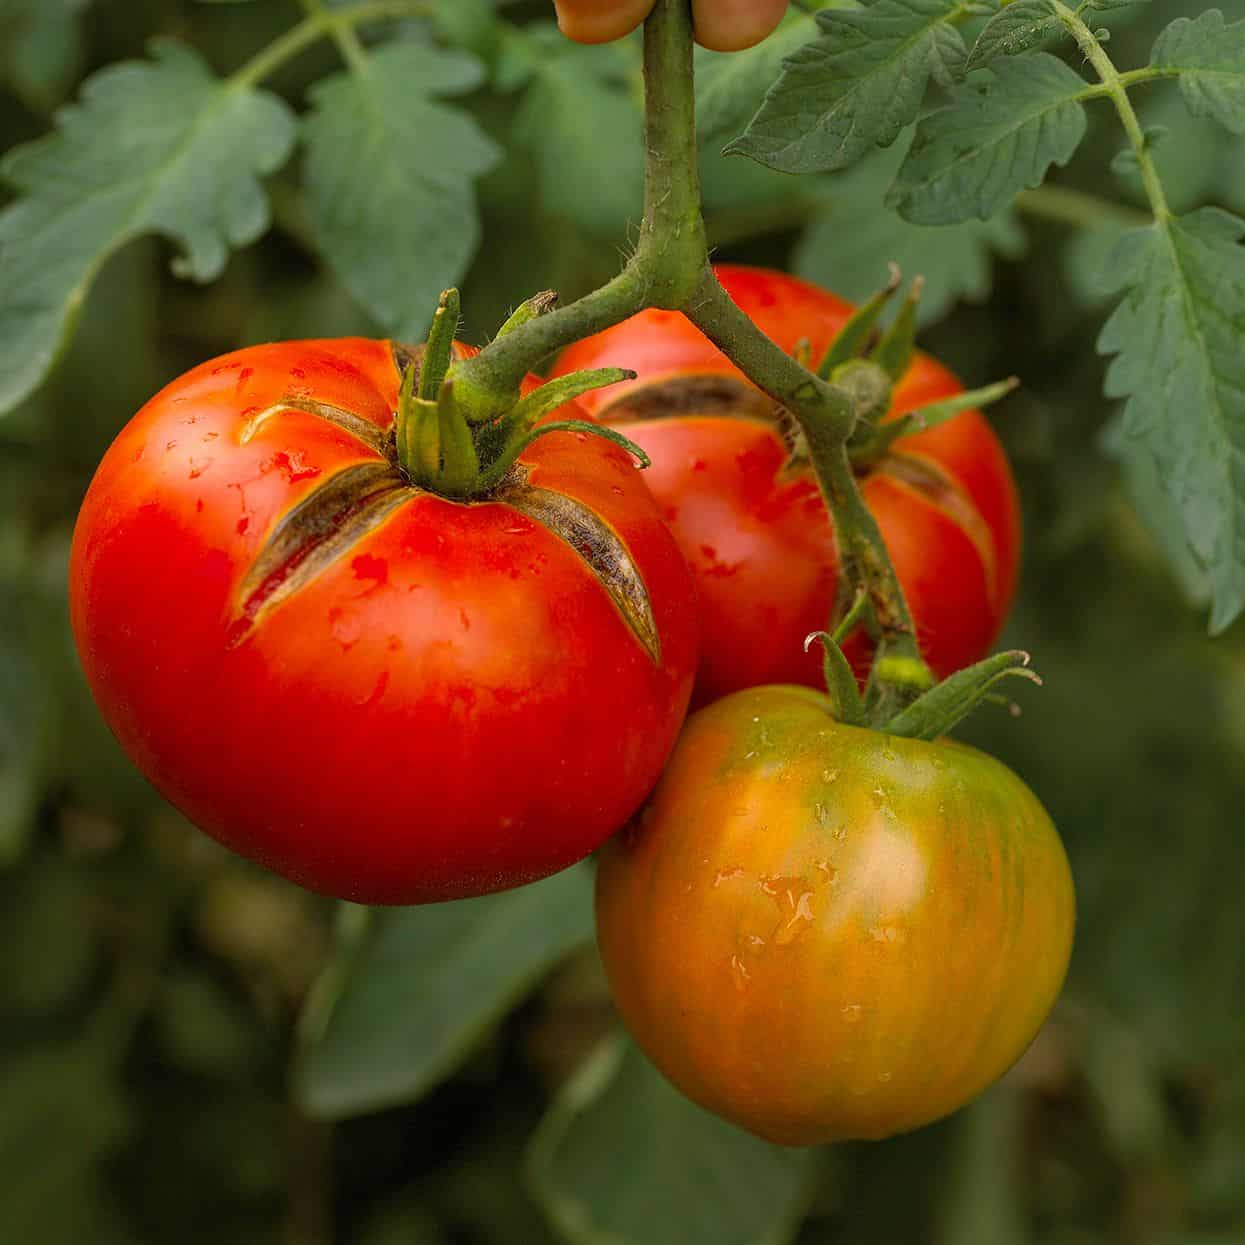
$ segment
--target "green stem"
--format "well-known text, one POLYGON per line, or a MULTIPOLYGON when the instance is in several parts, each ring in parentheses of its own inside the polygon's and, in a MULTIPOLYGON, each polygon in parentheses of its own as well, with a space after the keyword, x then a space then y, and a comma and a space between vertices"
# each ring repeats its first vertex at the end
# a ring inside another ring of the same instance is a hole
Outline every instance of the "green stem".
MULTIPOLYGON (((329 28, 329 32, 351 72, 358 76, 364 76, 368 71, 367 53, 353 26, 334 23, 329 28)), ((310 18, 323 20, 328 16, 329 11, 322 0, 299 0, 302 6, 310 18)))
POLYGON ((1150 217, 1134 208, 1063 186, 1048 184, 1037 188, 1021 191, 1016 200, 1016 207, 1025 214, 1080 228, 1091 228, 1104 224, 1114 224, 1128 228, 1142 227, 1151 223, 1150 217))
POLYGON ((818 482, 833 517, 841 571, 848 584, 866 591, 878 632, 876 658, 901 657, 921 661, 912 619, 875 519, 863 501, 845 445, 818 423, 803 424, 818 482))
POLYGON ((847 443, 858 421, 851 393, 825 381, 775 346, 730 299, 710 267, 703 222, 696 157, 690 0, 658 0, 645 25, 645 214, 636 251, 621 274, 577 303, 519 323, 471 359, 456 362, 450 370, 456 398, 470 422, 494 421, 515 405, 523 376, 549 354, 651 306, 680 310, 735 363, 750 380, 787 409, 803 429, 816 476, 834 523, 842 572, 849 587, 866 593, 878 629, 877 660, 905 673, 890 683, 875 664, 873 696, 877 711, 900 709, 932 680, 919 654, 911 616, 875 520, 863 502, 848 458, 847 443))
POLYGON ((346 31, 353 39, 354 27, 367 21, 418 15, 428 10, 428 0, 367 0, 362 3, 338 9, 319 9, 263 49, 230 76, 229 84, 236 89, 250 88, 267 78, 321 38, 346 31))
POLYGON ((580 300, 514 327, 475 357, 454 365, 455 391, 469 421, 478 424, 499 417, 512 406, 524 376, 543 359, 575 341, 623 321, 647 307, 682 308, 708 264, 695 143, 695 104, 693 87, 691 12, 687 0, 659 0, 645 24, 644 51, 645 111, 645 210, 637 248, 621 274, 580 300))
POLYGON ((1076 41, 1082 53, 1094 69, 1115 106, 1137 160, 1146 194, 1156 220, 1164 224, 1172 215, 1152 156, 1141 125, 1131 101, 1123 78, 1093 32, 1076 13, 1058 0, 1052 0, 1054 9, 1076 41))

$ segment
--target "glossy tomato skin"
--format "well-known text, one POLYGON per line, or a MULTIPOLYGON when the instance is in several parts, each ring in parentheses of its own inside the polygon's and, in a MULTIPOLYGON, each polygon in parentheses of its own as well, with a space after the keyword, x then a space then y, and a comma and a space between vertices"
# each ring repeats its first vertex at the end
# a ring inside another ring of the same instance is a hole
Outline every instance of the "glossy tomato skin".
POLYGON ((470 896, 537 879, 582 858, 623 822, 656 781, 684 714, 697 658, 692 589, 685 564, 628 456, 598 440, 558 432, 536 442, 521 460, 534 496, 577 500, 617 537, 649 593, 656 660, 580 552, 546 526, 500 499, 465 505, 407 488, 388 511, 282 600, 283 576, 302 573, 294 556, 247 598, 247 578, 293 509, 347 470, 387 471, 381 450, 315 413, 315 404, 347 410, 384 434, 391 426, 400 375, 390 343, 345 339, 260 345, 225 356, 185 374, 150 401, 118 436, 90 485, 75 531, 71 570, 72 625, 88 682, 111 728, 143 772, 188 817, 222 843, 313 890, 364 903, 414 903, 470 896))
POLYGON ((921 1126, 959 1108, 1001 1075, 1028 1046, 1058 996, 1068 963, 1074 924, 1074 888, 1063 847, 1044 809, 1020 779, 997 761, 960 743, 911 741, 834 723, 825 698, 805 688, 772 686, 735 693, 693 715, 647 808, 603 851, 597 886, 598 938, 612 990, 626 1024, 653 1062, 692 1100, 771 1141, 790 1146, 883 1137, 921 1126))
MULTIPOLYGON (((654 460, 646 477, 695 572, 701 601, 702 655, 695 698, 700 704, 740 688, 781 680, 820 685, 819 655, 803 651, 803 637, 826 626, 838 580, 838 561, 830 522, 810 471, 788 469, 790 453, 772 417, 738 369, 678 312, 648 311, 567 349, 554 369, 559 373, 588 367, 627 366, 639 379, 588 394, 582 402, 600 419, 615 423, 654 460), (688 383, 714 377, 737 390, 713 397, 688 396, 688 383)), ((941 678, 984 657, 999 633, 1014 595, 1020 555, 1020 519, 1015 485, 1004 452, 983 415, 972 410, 933 430, 910 437, 859 481, 904 585, 925 657, 941 678)), ((853 311, 848 303, 799 279, 767 270, 721 265, 715 270, 731 297, 786 352, 806 338, 819 359, 853 311)), ((919 354, 896 390, 890 418, 963 390, 954 376, 932 358, 919 354)), ((869 655, 862 634, 848 642, 848 654, 863 672, 869 655)))

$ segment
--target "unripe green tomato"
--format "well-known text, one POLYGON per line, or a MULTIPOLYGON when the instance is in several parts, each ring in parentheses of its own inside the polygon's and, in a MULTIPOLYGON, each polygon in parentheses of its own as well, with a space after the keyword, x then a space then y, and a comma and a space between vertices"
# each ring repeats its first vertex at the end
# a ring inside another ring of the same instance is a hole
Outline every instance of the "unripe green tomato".
POLYGON ((887 1136, 919 1127, 963 1106, 1008 1069, 1028 1046, 1056 1001, 1067 969, 1074 927, 1074 889, 1065 851, 1046 812, 1024 782, 997 760, 954 741, 920 742, 835 723, 825 697, 806 688, 770 686, 734 693, 692 716, 649 805, 603 853, 596 892, 599 942, 614 995, 627 1026, 654 1063, 692 1100, 770 1141, 793 1146, 887 1136))

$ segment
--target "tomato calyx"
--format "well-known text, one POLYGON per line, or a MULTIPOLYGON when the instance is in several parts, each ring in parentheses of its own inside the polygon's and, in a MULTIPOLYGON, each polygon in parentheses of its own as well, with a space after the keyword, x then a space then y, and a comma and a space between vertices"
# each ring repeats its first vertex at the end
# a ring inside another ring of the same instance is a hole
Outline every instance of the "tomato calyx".
MULTIPOLYGON (((1030 668, 1030 654, 1021 650, 1013 650, 994 655, 949 677, 928 690, 887 722, 882 728, 887 733, 908 738, 932 741, 943 736, 983 702, 1004 703, 1013 713, 1018 712, 1018 706, 993 692, 994 687, 1007 677, 1021 677, 1038 686, 1043 685, 1040 676, 1030 668)), ((900 672, 892 671, 888 674, 893 682, 900 676, 900 672)))
MULTIPOLYGON (((239 436, 244 444, 284 411, 296 411, 315 416, 344 431, 375 455, 375 460, 346 466, 313 489, 277 522, 239 584, 227 636, 230 648, 240 646, 268 614, 354 548, 370 533, 403 506, 434 492, 411 480, 400 459, 398 420, 388 431, 353 410, 293 396, 250 416, 239 436)), ((538 435, 560 430, 604 432, 605 438, 631 445, 623 437, 580 420, 545 423, 524 438, 513 454, 493 459, 486 489, 475 496, 442 499, 462 505, 502 504, 551 531, 582 559, 614 603, 635 638, 655 664, 661 664, 661 645, 653 608, 644 580, 626 544, 588 504, 560 492, 530 484, 528 468, 516 459, 538 435)), ((416 397, 430 357, 425 347, 392 346, 394 364, 403 377, 403 393, 408 401, 434 401, 416 397)), ((543 410, 544 402, 561 403, 552 396, 527 409, 543 410)), ((439 381, 437 403, 450 386, 439 381)), ((533 398, 550 386, 534 390, 533 398)))
MULTIPOLYGON (((464 501, 486 497, 504 481, 524 450, 538 438, 554 431, 573 431, 601 437, 629 451, 643 467, 650 465, 644 452, 620 434, 584 420, 543 421, 556 410, 592 390, 635 377, 627 369, 605 368, 573 373, 540 386, 516 400, 502 416, 474 423, 456 396, 453 368, 460 304, 458 290, 443 291, 426 344, 415 351, 403 374, 394 424, 394 443, 397 463, 411 483, 447 499, 464 501)), ((551 309, 557 296, 547 291, 525 301, 502 327, 501 336, 551 309)))

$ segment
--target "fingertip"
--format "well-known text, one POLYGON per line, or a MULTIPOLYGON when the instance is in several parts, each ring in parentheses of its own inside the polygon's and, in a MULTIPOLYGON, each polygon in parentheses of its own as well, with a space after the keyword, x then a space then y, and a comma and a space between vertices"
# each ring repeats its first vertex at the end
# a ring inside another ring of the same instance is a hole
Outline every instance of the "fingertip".
POLYGON ((787 0, 693 0, 693 10, 697 42, 708 49, 721 52, 740 51, 758 44, 777 28, 787 10, 787 0))

